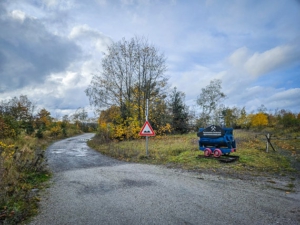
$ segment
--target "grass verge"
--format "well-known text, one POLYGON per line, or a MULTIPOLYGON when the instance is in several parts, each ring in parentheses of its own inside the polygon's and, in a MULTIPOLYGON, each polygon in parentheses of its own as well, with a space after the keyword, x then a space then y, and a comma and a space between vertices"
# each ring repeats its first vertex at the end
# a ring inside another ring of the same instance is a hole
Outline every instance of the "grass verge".
MULTIPOLYGON (((56 140, 63 138, 64 137, 53 137, 44 135, 44 138, 40 139, 24 134, 22 134, 16 138, 10 139, 9 138, 0 140, 0 215, 0 224, 24 224, 28 219, 37 214, 39 198, 39 193, 48 186, 47 181, 51 178, 51 174, 48 170, 46 166, 44 154, 47 147, 56 140)), ((82 133, 78 131, 68 135, 73 136, 82 133)))
POLYGON ((239 155, 239 161, 232 163, 220 163, 219 161, 205 158, 197 158, 197 156, 203 154, 203 152, 198 150, 198 139, 195 133, 184 135, 175 135, 160 137, 153 137, 149 138, 149 154, 146 155, 145 139, 117 142, 104 142, 100 135, 96 135, 93 139, 88 142, 88 145, 104 154, 121 160, 133 162, 153 164, 159 164, 191 170, 196 170, 205 171, 248 174, 256 175, 264 173, 268 173, 283 174, 297 172, 291 165, 290 159, 286 156, 273 151, 265 152, 266 143, 258 138, 255 133, 241 130, 236 130, 234 134, 237 142, 237 152, 232 155, 239 155))
POLYGON ((40 190, 44 189, 46 184, 45 182, 49 180, 51 176, 50 172, 46 168, 44 160, 44 155, 45 149, 49 142, 45 140, 38 140, 33 137, 24 135, 19 137, 16 139, 11 139, 1 140, 0 145, 0 175, 1 179, 0 184, 0 224, 19 224, 25 222, 30 217, 37 213, 39 199, 38 195, 40 190))

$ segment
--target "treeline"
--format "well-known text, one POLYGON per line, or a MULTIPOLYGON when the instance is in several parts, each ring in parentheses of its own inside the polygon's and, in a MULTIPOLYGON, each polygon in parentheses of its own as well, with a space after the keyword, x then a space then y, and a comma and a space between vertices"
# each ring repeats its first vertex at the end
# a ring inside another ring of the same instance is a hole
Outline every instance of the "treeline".
POLYGON ((221 80, 216 79, 211 81, 208 86, 202 88, 196 100, 197 110, 191 111, 185 104, 185 94, 175 88, 169 92, 168 78, 164 74, 167 68, 166 63, 166 59, 162 53, 144 38, 135 37, 129 40, 123 39, 110 45, 102 60, 102 71, 94 75, 89 87, 85 90, 86 94, 89 98, 91 105, 99 109, 99 120, 98 118, 99 131, 103 138, 121 140, 138 138, 139 131, 145 120, 146 106, 147 98, 149 101, 149 114, 148 119, 155 131, 157 135, 172 134, 181 134, 196 130, 200 127, 205 127, 211 124, 218 124, 238 128, 262 128, 266 126, 277 127, 299 127, 299 115, 283 110, 276 111, 275 114, 269 114, 264 110, 258 110, 258 113, 253 113, 247 114, 245 108, 240 109, 235 107, 231 108, 225 107, 222 103, 226 96, 222 91, 221 80))
MULTIPOLYGON (((184 102, 184 94, 175 88, 174 88, 171 94, 164 99, 162 98, 158 98, 153 101, 149 102, 149 106, 148 119, 157 135, 171 134, 182 134, 187 133, 190 129, 188 108, 184 102)), ((116 139, 120 140, 129 139, 134 139, 139 138, 139 132, 145 120, 145 117, 140 119, 138 110, 133 110, 138 107, 133 101, 130 105, 133 109, 130 116, 123 117, 122 108, 115 105, 106 110, 102 110, 98 119, 99 131, 101 133, 108 139, 116 139)))
MULTIPOLYGON (((267 110, 263 105, 259 107, 256 112, 247 113, 245 107, 241 108, 235 107, 230 108, 222 105, 211 111, 210 114, 198 113, 189 109, 184 102, 184 93, 178 91, 175 87, 171 94, 166 99, 151 103, 152 105, 149 110, 149 120, 157 135, 176 134, 182 134, 190 132, 195 132, 201 127, 205 127, 211 124, 214 124, 227 127, 232 127, 236 129, 245 129, 260 130, 267 128, 286 131, 287 130, 298 132, 300 131, 300 113, 294 113, 284 109, 276 110, 272 113, 267 111, 267 110), (156 103, 155 107, 152 106, 156 103)), ((138 134, 141 128, 141 123, 137 119, 137 115, 132 114, 132 117, 122 118, 121 109, 116 106, 109 107, 109 109, 101 111, 98 121, 99 127, 98 132, 105 136, 106 139, 116 139, 120 140, 129 139, 135 139, 140 138, 138 134)))
POLYGON ((123 39, 110 45, 102 61, 102 72, 94 75, 90 85, 86 90, 86 94, 89 98, 91 105, 99 109, 100 115, 98 122, 100 131, 107 138, 117 139, 121 140, 125 139, 138 138, 138 134, 141 127, 145 121, 146 106, 147 98, 149 101, 149 115, 148 119, 155 130, 157 134, 174 133, 186 133, 189 127, 188 120, 188 109, 184 102, 184 94, 175 88, 170 95, 168 92, 168 79, 164 74, 167 68, 165 56, 154 46, 148 43, 147 39, 135 37, 129 40, 123 39))
POLYGON ((56 119, 51 116, 50 112, 45 109, 36 110, 35 105, 24 95, 0 102, 0 224, 17 224, 36 213, 38 199, 37 194, 39 189, 43 188, 43 182, 49 178, 50 174, 46 169, 45 160, 45 148, 54 140, 86 132, 95 131, 98 125, 94 123, 88 123, 87 112, 82 108, 78 109, 75 113, 70 116, 66 115, 60 120, 56 119))
MULTIPOLYGON (((247 113, 244 106, 242 109, 236 107, 230 108, 226 108, 222 107, 217 109, 215 113, 213 114, 211 122, 229 127, 232 127, 238 129, 253 129, 260 130, 266 128, 282 129, 283 130, 289 129, 293 131, 300 131, 300 113, 294 113, 290 111, 284 109, 276 110, 272 113, 273 112, 268 112, 264 105, 261 105, 256 112, 247 113)), ((201 127, 201 117, 197 121, 201 127)))
POLYGON ((0 140, 6 138, 14 138, 23 133, 40 138, 49 137, 60 138, 64 137, 71 136, 82 131, 87 132, 96 131, 96 125, 87 122, 87 112, 83 109, 77 110, 74 114, 70 116, 66 115, 60 120, 53 118, 49 112, 45 108, 41 109, 36 112, 35 105, 24 95, 20 95, 22 96, 12 98, 12 99, 5 101, 1 101, 0 106, 0 140))

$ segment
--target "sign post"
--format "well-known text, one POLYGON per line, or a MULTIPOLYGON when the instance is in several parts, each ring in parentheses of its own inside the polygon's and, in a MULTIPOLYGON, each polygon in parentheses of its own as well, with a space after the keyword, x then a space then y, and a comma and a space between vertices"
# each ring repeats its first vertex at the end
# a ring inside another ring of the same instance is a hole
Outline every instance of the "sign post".
POLYGON ((147 98, 146 107, 146 113, 145 111, 146 120, 144 124, 139 133, 140 136, 145 136, 146 138, 146 154, 148 157, 148 140, 149 136, 155 136, 155 133, 153 129, 148 121, 148 100, 147 98))

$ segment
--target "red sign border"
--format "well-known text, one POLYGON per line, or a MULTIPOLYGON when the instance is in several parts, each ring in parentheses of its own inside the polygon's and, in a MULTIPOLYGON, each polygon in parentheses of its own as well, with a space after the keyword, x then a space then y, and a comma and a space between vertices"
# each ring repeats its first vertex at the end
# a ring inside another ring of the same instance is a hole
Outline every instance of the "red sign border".
POLYGON ((148 121, 145 121, 145 122, 139 133, 139 136, 155 136, 155 133, 153 129, 148 121), (152 133, 146 134, 144 134, 142 133, 146 125, 148 125, 152 133))

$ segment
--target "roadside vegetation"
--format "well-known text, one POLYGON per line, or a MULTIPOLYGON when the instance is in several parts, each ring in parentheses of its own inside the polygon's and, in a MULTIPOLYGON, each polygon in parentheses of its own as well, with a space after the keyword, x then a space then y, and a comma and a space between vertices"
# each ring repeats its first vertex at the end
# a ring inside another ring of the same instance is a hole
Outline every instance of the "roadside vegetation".
POLYGON ((47 146, 56 140, 80 134, 84 131, 94 131, 95 127, 82 122, 78 119, 83 116, 82 110, 74 116, 75 121, 70 121, 65 115, 64 120, 60 121, 51 117, 50 113, 45 109, 38 110, 36 115, 34 107, 30 100, 25 96, 20 96, 6 101, 2 101, 0 105, 0 224, 17 224, 22 222, 31 216, 36 214, 39 200, 39 192, 43 190, 47 186, 47 182, 51 176, 51 172, 47 170, 44 153, 47 146))
MULTIPOLYGON (((174 135, 151 137, 149 140, 149 154, 146 155, 145 139, 121 141, 110 141, 105 143, 101 139, 100 134, 96 135, 94 139, 89 141, 88 145, 106 155, 126 161, 133 162, 165 165, 170 167, 181 168, 188 170, 193 170, 205 172, 219 172, 248 174, 257 175, 265 173, 283 175, 289 173, 295 173, 297 172, 291 163, 291 158, 294 150, 284 149, 286 155, 270 149, 268 153, 266 151, 266 140, 260 133, 244 130, 235 130, 234 135, 238 144, 236 153, 230 154, 240 156, 239 160, 233 163, 221 163, 216 160, 205 158, 199 158, 198 156, 204 153, 198 150, 198 139, 195 132, 182 135, 174 135)), ((282 148, 281 144, 282 140, 277 140, 276 144, 276 148, 282 148)), ((296 151, 295 159, 300 155, 299 147, 296 151)), ((298 139, 298 148, 300 143, 300 139, 298 139)))
POLYGON ((148 43, 146 39, 136 37, 129 40, 122 39, 108 47, 107 52, 102 61, 102 71, 95 74, 89 86, 85 91, 90 100, 90 104, 99 110, 97 135, 88 144, 92 147, 107 155, 126 161, 159 164, 191 170, 237 172, 254 174, 261 173, 267 173, 284 174, 288 172, 300 172, 296 165, 299 160, 300 113, 295 113, 284 109, 268 110, 264 105, 258 106, 257 110, 249 113, 245 108, 229 107, 223 104, 226 95, 222 90, 222 81, 218 79, 211 80, 207 86, 200 89, 195 107, 191 109, 185 104, 185 94, 176 88, 168 89, 168 78, 163 74, 166 70, 165 57, 158 49, 148 43), (217 161, 196 156, 203 153, 198 150, 198 139, 196 135, 199 128, 204 128, 212 124, 234 128, 234 134, 237 141, 237 152, 233 154, 240 156, 239 161, 231 164, 221 164, 217 161), (139 131, 145 121, 145 113, 157 136, 150 138, 149 155, 146 155, 144 138, 139 137, 139 131), (270 148, 267 154, 266 149, 266 133, 271 133, 271 140, 278 150, 274 151, 270 148), (145 104, 149 99, 149 107, 145 104))
POLYGON ((136 37, 129 40, 123 39, 108 46, 107 51, 101 62, 102 70, 94 74, 90 84, 85 91, 88 98, 98 114, 97 122, 90 121, 84 108, 79 108, 71 115, 66 115, 61 118, 53 118, 47 109, 36 109, 35 105, 24 95, 0 102, 0 224, 16 224, 21 223, 37 212, 37 204, 39 200, 39 192, 44 189, 51 174, 47 169, 44 155, 46 147, 56 140, 86 132, 97 132, 94 138, 88 142, 89 146, 105 154, 125 161, 156 164, 161 164, 171 167, 218 173, 248 173, 255 175, 266 173, 283 175, 289 173, 299 173, 299 160, 300 113, 294 113, 284 109, 268 111, 264 105, 259 106, 255 112, 248 113, 245 108, 227 107, 222 102, 226 96, 222 91, 222 80, 211 80, 208 85, 200 90, 196 102, 196 106, 191 109, 185 104, 185 94, 175 87, 171 89, 165 74, 167 68, 165 55, 143 38, 136 37), (197 131, 200 127, 204 128, 212 124, 235 128, 234 133, 237 143, 237 152, 232 155, 239 155, 239 161, 229 164, 222 164, 215 160, 198 157, 202 152, 198 150, 198 139, 196 135, 197 131), (140 129, 144 123, 146 115, 157 136, 149 138, 149 154, 146 155, 145 140, 139 136, 140 129), (272 140, 278 151, 265 152, 266 140, 264 134, 271 133, 272 140))

